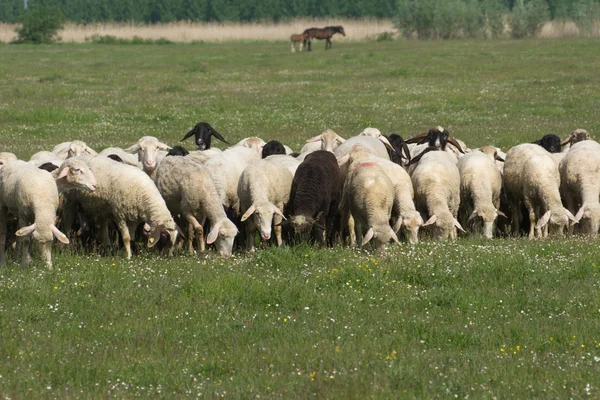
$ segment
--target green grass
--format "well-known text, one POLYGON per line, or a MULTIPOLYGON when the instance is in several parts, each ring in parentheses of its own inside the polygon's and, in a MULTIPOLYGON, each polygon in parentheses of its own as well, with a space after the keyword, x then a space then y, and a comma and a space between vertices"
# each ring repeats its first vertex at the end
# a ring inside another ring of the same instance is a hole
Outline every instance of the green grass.
MULTIPOLYGON (((239 254, 231 261, 219 260, 213 252, 201 257, 176 256, 172 261, 146 251, 129 262, 118 256, 79 255, 55 245, 53 272, 36 263, 26 270, 12 263, 0 270, 0 395, 13 398, 167 397, 398 398, 560 398, 600 397, 600 296, 600 253, 597 240, 573 239, 539 241, 465 238, 453 243, 426 242, 415 246, 392 246, 385 256, 347 249, 320 250, 307 246, 260 249, 253 255, 239 254)), ((506 148, 551 132, 564 136, 580 126, 597 135, 599 39, 566 39, 562 40, 334 43, 333 51, 324 52, 324 43, 316 43, 313 53, 291 54, 287 43, 241 43, 156 46, 73 45, 0 47, 0 151, 13 151, 22 158, 66 140, 82 139, 98 150, 110 145, 128 146, 144 135, 154 135, 174 145, 198 121, 208 121, 232 143, 251 135, 280 140, 298 150, 305 139, 330 128, 347 138, 370 125, 408 137, 441 124, 472 147, 493 143, 506 148)))

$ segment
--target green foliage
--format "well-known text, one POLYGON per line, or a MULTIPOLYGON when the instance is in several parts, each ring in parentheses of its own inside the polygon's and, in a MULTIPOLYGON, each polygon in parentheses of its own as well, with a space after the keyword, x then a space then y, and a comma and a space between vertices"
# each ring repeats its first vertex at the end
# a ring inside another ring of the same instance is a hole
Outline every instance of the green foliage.
POLYGON ((15 29, 18 36, 15 43, 26 43, 39 44, 54 43, 57 39, 57 33, 63 27, 65 19, 60 9, 56 7, 34 6, 21 16, 20 21, 22 25, 15 29))
POLYGON ((394 25, 405 38, 434 39, 473 38, 492 36, 496 37, 502 33, 503 27, 502 19, 505 10, 497 1, 491 0, 480 1, 476 0, 399 0, 397 16, 394 20, 394 25))
POLYGON ((377 42, 388 41, 393 41, 394 39, 394 34, 393 32, 389 32, 385 31, 387 32, 383 32, 378 35, 377 34, 376 40, 377 42))
POLYGON ((600 22, 600 2, 593 0, 579 0, 574 6, 573 19, 580 29, 581 33, 585 35, 591 33, 594 25, 600 22))
POLYGON ((90 43, 97 44, 124 45, 149 45, 156 44, 160 45, 171 44, 175 43, 165 38, 160 38, 155 40, 151 39, 145 39, 135 35, 132 39, 121 38, 111 35, 103 35, 95 34, 85 38, 85 41, 90 43))
POLYGON ((517 38, 534 37, 541 29, 544 23, 550 19, 550 15, 547 3, 543 0, 529 0, 526 2, 523 0, 518 0, 513 8, 511 18, 511 34, 513 38, 517 38))

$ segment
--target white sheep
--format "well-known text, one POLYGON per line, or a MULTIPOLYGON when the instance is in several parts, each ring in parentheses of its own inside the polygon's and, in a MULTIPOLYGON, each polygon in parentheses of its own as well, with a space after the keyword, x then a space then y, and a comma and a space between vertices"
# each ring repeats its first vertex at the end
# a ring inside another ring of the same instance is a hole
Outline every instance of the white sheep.
POLYGON ((52 152, 46 151, 40 151, 35 153, 30 157, 29 162, 34 165, 38 167, 44 164, 49 163, 57 167, 59 167, 65 159, 60 157, 56 154, 52 152))
MULTIPOLYGON (((567 209, 573 213, 577 212, 575 219, 579 221, 580 231, 585 234, 596 235, 600 226, 600 174, 600 144, 591 140, 576 142, 567 153, 559 165, 560 181, 560 191, 567 209), (576 207, 580 207, 578 212, 576 207)), ((572 224, 568 229, 572 233, 572 224)))
POLYGON ((484 154, 493 161, 498 171, 502 174, 504 167, 504 163, 506 155, 500 148, 489 145, 487 145, 480 148, 472 150, 475 151, 479 151, 484 154))
POLYGON ((378 250, 383 251, 387 242, 391 239, 398 243, 398 238, 389 223, 391 216, 394 199, 394 190, 392 182, 376 162, 365 162, 358 160, 350 164, 348 175, 343 190, 340 205, 341 219, 343 224, 347 221, 350 213, 352 217, 356 240, 362 247, 374 238, 378 250))
POLYGON ((547 235, 547 226, 549 225, 553 232, 562 233, 570 220, 577 221, 571 212, 563 207, 559 191, 560 179, 557 166, 548 152, 539 145, 526 143, 516 146, 509 150, 506 156, 504 170, 504 188, 511 207, 513 231, 518 233, 520 213, 520 204, 524 203, 529 213, 530 227, 529 238, 533 239, 535 235, 542 237, 547 235), (545 228, 543 234, 541 228, 545 228))
POLYGON ((8 152, 0 152, 0 168, 6 164, 7 162, 18 159, 16 155, 12 153, 8 152))
POLYGON ((52 176, 49 172, 42 170, 31 164, 20 160, 13 160, 3 166, 0 172, 0 264, 4 265, 6 261, 5 253, 6 237, 6 230, 8 213, 15 215, 18 219, 19 229, 16 233, 20 240, 23 253, 22 266, 28 265, 31 259, 29 252, 29 235, 33 236, 38 248, 38 255, 48 268, 52 270, 51 243, 54 236, 62 243, 68 244, 70 240, 55 226, 56 214, 59 203, 59 196, 57 186, 52 176))
POLYGON ((345 142, 345 139, 339 136, 337 133, 330 129, 327 129, 319 135, 306 140, 307 143, 303 146, 300 152, 301 154, 308 153, 318 150, 325 150, 333 152, 340 142, 340 144, 345 142))
MULTIPOLYGON (((418 242, 418 232, 423 223, 420 213, 416 211, 414 204, 414 192, 411 178, 403 167, 391 161, 383 159, 374 155, 364 147, 359 145, 355 145, 349 155, 347 163, 353 163, 359 160, 364 163, 374 163, 378 165, 391 181, 394 189, 394 199, 392 211, 393 232, 397 232, 402 228, 406 235, 410 243, 414 244, 418 242)), ((350 228, 352 228, 352 221, 350 221, 350 228)), ((352 241, 352 231, 351 229, 351 243, 352 241)))
POLYGON ((460 187, 461 199, 459 211, 459 220, 464 228, 472 221, 475 232, 481 227, 483 228, 483 234, 486 238, 491 239, 493 235, 494 224, 498 215, 505 217, 507 216, 499 210, 502 185, 502 177, 493 160, 487 155, 480 151, 476 151, 465 155, 460 158, 457 165, 460 173, 460 187))
POLYGON ((274 164, 284 166, 290 171, 292 175, 294 175, 298 167, 302 162, 296 158, 286 155, 282 155, 276 154, 278 155, 271 155, 264 159, 269 162, 274 164))
POLYGON ((235 217, 239 214, 239 199, 237 193, 237 187, 239 178, 246 167, 251 163, 260 159, 260 153, 253 149, 241 146, 234 146, 212 157, 204 163, 214 181, 222 203, 227 209, 231 209, 235 217))
POLYGON ((223 259, 231 256, 235 237, 238 231, 235 225, 227 218, 220 198, 211 176, 206 168, 188 157, 168 156, 162 161, 157 170, 155 180, 156 186, 163 197, 167 206, 173 215, 180 215, 188 222, 187 251, 193 253, 192 241, 195 235, 198 245, 198 250, 204 253, 205 247, 203 226, 207 217, 212 227, 207 238, 208 245, 214 242, 223 259))
POLYGON ((368 136, 376 138, 382 142, 387 148, 392 149, 393 149, 391 144, 387 138, 381 133, 379 129, 368 127, 363 130, 359 135, 360 136, 368 136))
POLYGON ((209 148, 211 149, 203 150, 196 150, 189 152, 189 153, 186 157, 190 158, 199 163, 203 163, 214 156, 219 154, 223 152, 222 151, 221 149, 214 147, 209 148))
POLYGON ((124 150, 132 154, 137 154, 140 162, 142 163, 142 168, 149 176, 153 178, 157 167, 160 162, 166 155, 167 151, 171 149, 168 145, 159 141, 156 137, 148 136, 144 136, 135 144, 124 150))
POLYGON ((234 147, 239 146, 248 148, 253 149, 258 153, 260 154, 262 152, 262 148, 266 143, 263 139, 256 137, 249 137, 243 139, 239 142, 231 147, 234 147))
POLYGON ((100 155, 111 158, 110 156, 116 156, 121 159, 123 163, 134 166, 140 169, 143 169, 142 164, 139 160, 139 156, 130 153, 119 147, 109 147, 102 150, 99 154, 100 155))
POLYGON ((240 202, 240 208, 244 213, 240 221, 246 222, 246 247, 248 251, 254 251, 254 233, 258 227, 262 240, 270 240, 272 228, 273 223, 278 247, 282 245, 281 229, 280 225, 283 218, 283 208, 289 199, 293 175, 286 167, 266 160, 258 160, 246 167, 239 179, 237 191, 240 202))
POLYGON ((147 174, 135 167, 115 161, 103 156, 80 156, 85 161, 96 178, 97 182, 97 190, 93 192, 79 192, 77 197, 83 211, 87 214, 100 219, 103 243, 108 245, 108 219, 112 217, 120 232, 123 240, 127 259, 131 259, 131 233, 135 231, 138 225, 144 223, 148 224, 149 232, 148 247, 155 246, 163 231, 167 233, 171 242, 170 255, 172 255, 173 247, 178 233, 178 229, 164 201, 154 183, 147 174))
POLYGON ((576 143, 582 141, 591 139, 591 135, 587 130, 583 129, 576 129, 565 139, 561 143, 561 152, 566 152, 576 143))
POLYGON ((457 236, 456 229, 464 230, 456 218, 460 201, 460 175, 453 157, 445 151, 430 151, 424 155, 412 170, 411 177, 415 193, 415 205, 422 215, 426 215, 430 218, 422 226, 433 226, 433 236, 442 239, 450 238, 455 239, 457 236))
POLYGON ((75 157, 85 154, 96 155, 97 153, 84 142, 80 140, 74 140, 70 142, 64 142, 57 145, 53 148, 52 153, 56 154, 58 158, 63 160, 68 158, 75 157))

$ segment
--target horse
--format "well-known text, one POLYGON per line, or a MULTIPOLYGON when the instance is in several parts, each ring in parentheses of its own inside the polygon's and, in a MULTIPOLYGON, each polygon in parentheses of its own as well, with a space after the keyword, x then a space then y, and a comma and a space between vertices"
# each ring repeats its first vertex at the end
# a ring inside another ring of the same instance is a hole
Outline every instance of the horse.
POLYGON ((343 26, 328 26, 324 28, 311 28, 307 29, 302 33, 308 35, 308 38, 304 40, 304 45, 306 45, 308 41, 308 46, 307 51, 311 51, 311 39, 316 39, 321 40, 326 39, 326 50, 331 48, 332 45, 331 38, 334 34, 339 33, 346 36, 343 26))
POLYGON ((299 51, 301 52, 303 49, 303 43, 308 39, 308 35, 303 33, 301 34, 292 34, 290 38, 291 40, 291 51, 292 53, 296 51, 296 43, 299 43, 299 51))

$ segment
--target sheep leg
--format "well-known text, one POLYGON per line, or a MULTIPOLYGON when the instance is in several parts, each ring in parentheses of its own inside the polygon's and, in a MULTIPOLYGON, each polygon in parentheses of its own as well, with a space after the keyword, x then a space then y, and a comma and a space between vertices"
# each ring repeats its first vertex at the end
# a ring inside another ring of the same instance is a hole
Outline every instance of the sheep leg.
POLYGON ((349 214, 347 226, 348 226, 349 234, 349 246, 352 247, 356 247, 357 243, 356 227, 354 217, 350 214, 349 214))
MULTIPOLYGON (((189 225, 193 230, 196 237, 198 248, 200 253, 205 252, 205 245, 203 233, 203 228, 202 224, 204 223, 205 218, 201 218, 202 223, 200 223, 191 213, 187 212, 184 215, 185 219, 187 220, 189 225)), ((193 246, 191 246, 190 254, 193 254, 193 246)))
POLYGON ((0 265, 6 265, 5 247, 6 245, 6 234, 7 230, 6 223, 7 214, 6 209, 0 209, 0 265))
MULTIPOLYGON (((278 225, 280 225, 282 221, 282 217, 278 214, 274 214, 273 219, 274 226, 274 230, 276 239, 277 246, 280 247, 282 244, 282 227, 278 225)), ((282 204, 280 208, 279 204, 278 207, 280 210, 284 208, 282 204)))
POLYGON ((530 223, 530 229, 528 237, 530 239, 534 239, 535 235, 535 233, 536 227, 535 229, 536 221, 536 215, 535 210, 532 204, 526 198, 525 201, 525 206, 528 211, 530 223))
POLYGON ((519 235, 520 231, 520 206, 518 201, 514 199, 509 199, 512 217, 512 227, 513 233, 517 236, 519 235))
MULTIPOLYGON (((22 267, 27 267, 31 261, 31 257, 29 249, 31 235, 29 235, 18 238, 17 242, 22 252, 22 264, 21 262, 22 267)), ((18 221, 19 223, 19 228, 24 227, 28 225, 27 221, 19 217, 18 221)))
POLYGON ((117 221, 117 226, 121 234, 125 249, 126 253, 126 260, 130 260, 132 255, 131 250, 131 238, 129 228, 127 222, 124 220, 121 220, 117 221))
POLYGON ((254 234, 256 229, 255 228, 254 224, 251 220, 251 218, 249 218, 249 219, 245 221, 246 241, 246 249, 248 252, 252 252, 255 250, 254 247, 254 234))
MULTIPOLYGON (((573 197, 567 193, 565 195, 564 201, 565 199, 566 208, 570 211, 575 215, 577 212, 577 210, 575 210, 573 197)), ((573 235, 574 231, 574 225, 573 225, 569 222, 567 226, 568 233, 569 235, 573 235)))
POLYGON ((107 219, 102 219, 100 222, 100 226, 99 228, 102 247, 107 251, 110 247, 109 227, 109 223, 107 219))

